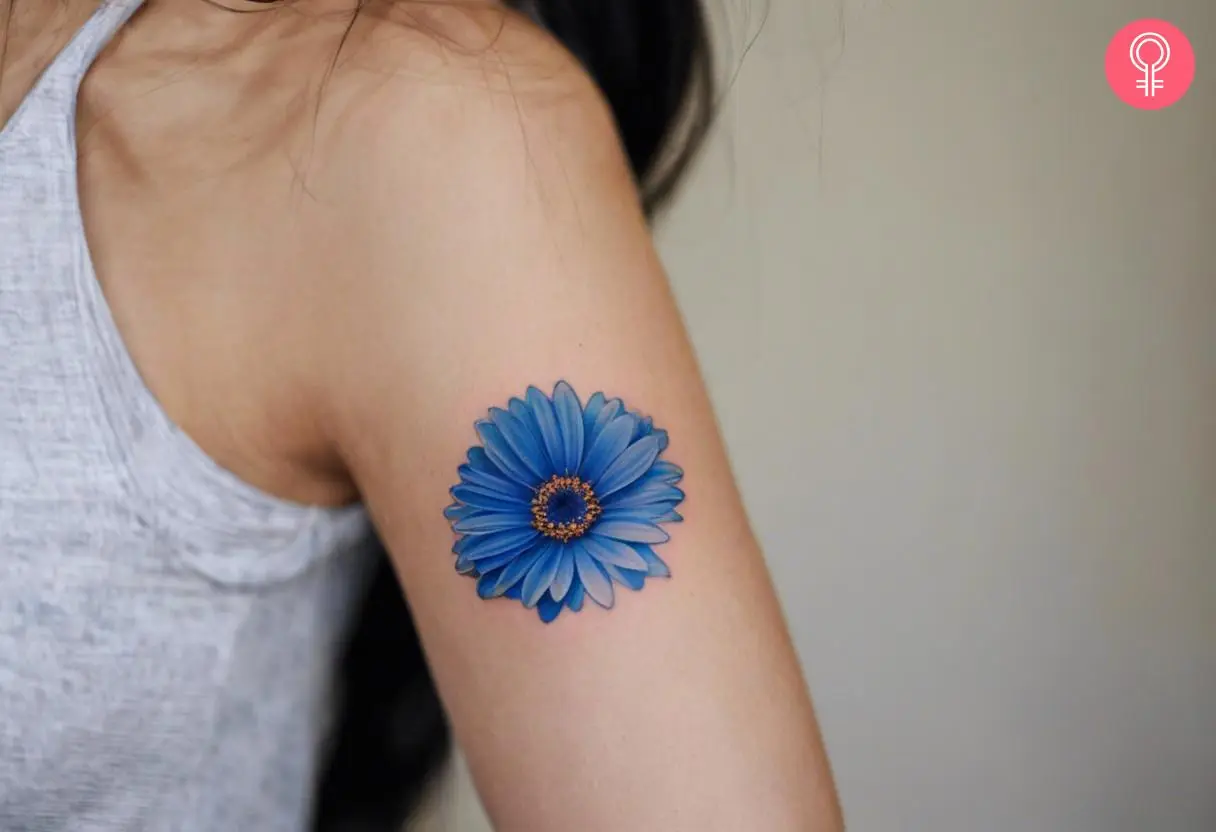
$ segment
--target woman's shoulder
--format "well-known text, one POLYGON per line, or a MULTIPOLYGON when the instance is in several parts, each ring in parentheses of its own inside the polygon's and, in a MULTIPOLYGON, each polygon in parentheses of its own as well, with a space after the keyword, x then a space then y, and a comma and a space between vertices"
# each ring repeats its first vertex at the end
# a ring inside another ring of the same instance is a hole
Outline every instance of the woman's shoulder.
POLYGON ((493 3, 376 3, 368 4, 353 23, 323 89, 318 113, 320 130, 329 138, 328 151, 345 160, 350 154, 375 159, 378 142, 391 142, 394 154, 409 148, 440 154, 477 145, 494 147, 526 141, 529 130, 574 131, 581 138, 616 139, 611 117, 597 86, 579 63, 551 34, 522 14, 493 3))
MULTIPOLYGON (((636 206, 636 187, 611 112, 600 91, 576 59, 550 35, 523 15, 491 6, 413 3, 373 10, 354 27, 322 93, 317 119, 316 150, 309 175, 331 218, 344 227, 343 238, 371 250, 409 245, 420 268, 424 252, 458 228, 471 239, 525 231, 524 226, 578 215, 582 205, 596 202, 636 206)), ((445 271, 445 263, 432 263, 434 272, 445 271)))
POLYGON ((517 62, 526 56, 530 65, 550 71, 570 62, 568 54, 554 38, 532 18, 494 0, 419 2, 403 2, 399 0, 373 0, 364 5, 350 23, 343 46, 348 50, 346 66, 380 74, 405 75, 420 73, 432 78, 436 72, 448 79, 464 74, 501 71, 503 59, 510 60, 515 70, 525 68, 517 62))

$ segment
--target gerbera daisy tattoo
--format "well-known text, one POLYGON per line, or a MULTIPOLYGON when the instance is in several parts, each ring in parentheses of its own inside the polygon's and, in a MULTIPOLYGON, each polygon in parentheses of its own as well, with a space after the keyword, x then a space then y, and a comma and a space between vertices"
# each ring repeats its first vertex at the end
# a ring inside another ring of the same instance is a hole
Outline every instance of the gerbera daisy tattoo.
POLYGON ((450 490, 454 502, 444 512, 458 538, 453 548, 457 572, 475 578, 481 598, 509 598, 536 609, 542 621, 551 623, 565 608, 578 613, 588 597, 604 609, 614 606, 614 584, 640 591, 648 578, 671 576, 669 569, 652 548, 670 539, 661 524, 683 520, 675 510, 685 497, 677 485, 683 475, 681 468, 660 458, 669 443, 666 431, 656 429, 650 419, 597 392, 582 404, 570 384, 558 382, 551 397, 534 387, 474 425, 482 444, 471 447, 458 471, 460 482, 450 490))

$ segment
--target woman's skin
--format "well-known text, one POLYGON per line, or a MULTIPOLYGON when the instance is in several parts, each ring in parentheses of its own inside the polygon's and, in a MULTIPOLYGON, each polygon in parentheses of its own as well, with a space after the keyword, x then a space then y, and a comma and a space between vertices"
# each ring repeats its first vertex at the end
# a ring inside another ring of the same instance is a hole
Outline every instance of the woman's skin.
MULTIPOLYGON (((300 0, 287 7, 240 15, 199 0, 150 0, 106 50, 86 79, 79 102, 80 184, 87 232, 100 281, 135 361, 169 416, 220 464, 267 492, 298 502, 334 505, 365 499, 408 593, 437 682, 489 813, 502 830, 762 830, 772 832, 840 829, 842 822, 811 704, 755 538, 747 522, 691 350, 649 235, 607 108, 572 59, 530 23, 495 8, 437 2, 367 7, 347 33, 351 9, 343 0, 300 0), (585 396, 600 389, 649 414, 671 434, 667 458, 685 468, 683 516, 661 551, 675 577, 620 596, 611 612, 593 607, 546 626, 516 602, 483 601, 453 568, 452 532, 442 513, 478 417, 534 384, 546 390, 563 377, 585 396)), ((88 0, 16 0, 0 92, 0 119, 7 118, 38 72, 94 8, 88 0)))

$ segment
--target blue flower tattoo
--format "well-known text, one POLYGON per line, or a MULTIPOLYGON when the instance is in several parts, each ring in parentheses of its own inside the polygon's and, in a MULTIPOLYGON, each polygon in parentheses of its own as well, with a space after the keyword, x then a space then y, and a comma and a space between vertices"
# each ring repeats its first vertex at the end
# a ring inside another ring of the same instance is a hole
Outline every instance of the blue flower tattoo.
POLYGON ((454 501, 444 512, 458 538, 453 548, 457 572, 476 578, 478 594, 485 599, 507 597, 537 610, 542 622, 553 622, 564 608, 580 612, 587 597, 606 610, 614 605, 614 583, 639 591, 649 577, 670 577, 670 570, 651 547, 670 538, 659 524, 683 520, 675 510, 685 495, 676 485, 684 475, 680 467, 659 458, 669 443, 666 431, 655 429, 651 421, 598 391, 583 405, 568 382, 557 383, 551 397, 531 386, 523 399, 513 398, 506 409, 494 408, 475 427, 482 443, 468 449, 467 462, 458 468, 460 482, 450 490, 454 501))

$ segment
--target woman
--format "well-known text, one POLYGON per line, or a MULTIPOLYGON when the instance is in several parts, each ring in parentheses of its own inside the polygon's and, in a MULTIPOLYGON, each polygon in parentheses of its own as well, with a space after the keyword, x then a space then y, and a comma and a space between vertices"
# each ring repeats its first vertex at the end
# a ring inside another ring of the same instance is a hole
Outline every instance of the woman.
POLYGON ((384 574, 395 574, 406 591, 446 710, 494 824, 505 830, 838 829, 841 821, 805 688, 646 226, 645 210, 666 194, 683 157, 661 154, 681 105, 704 79, 704 25, 692 0, 545 2, 517 10, 491 3, 320 0, 226 8, 202 0, 17 0, 5 9, 0 116, 0 829, 301 830, 352 827, 347 821, 387 821, 367 801, 403 793, 436 761, 435 713, 417 692, 402 696, 400 669, 419 661, 405 618, 384 613, 384 574), (370 519, 392 559, 370 596, 364 596, 370 519), (376 754, 413 747, 417 759, 395 760, 405 778, 383 771, 376 754), (406 707, 401 725, 378 724, 391 700, 406 707))

